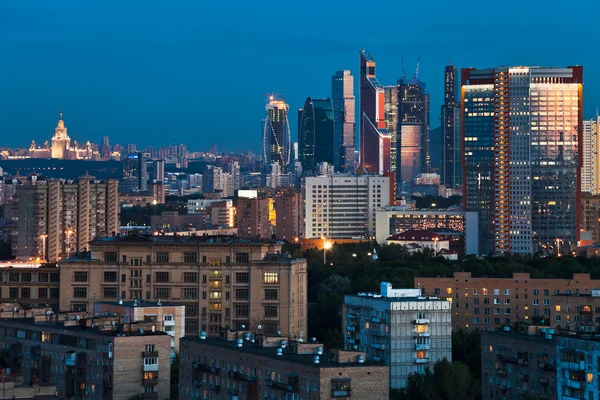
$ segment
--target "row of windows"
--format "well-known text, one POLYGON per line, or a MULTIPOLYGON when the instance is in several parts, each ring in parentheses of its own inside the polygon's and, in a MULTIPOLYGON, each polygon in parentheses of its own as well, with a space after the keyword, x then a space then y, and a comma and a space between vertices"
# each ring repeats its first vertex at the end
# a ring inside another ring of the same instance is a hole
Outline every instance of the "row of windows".
POLYGON ((19 282, 27 283, 32 282, 36 282, 35 278, 37 274, 37 282, 44 283, 55 282, 59 282, 59 273, 47 273, 41 272, 37 273, 25 272, 9 272, 8 274, 4 274, 0 273, 0 279, 4 282, 18 283, 19 282), (8 280, 6 280, 6 275, 8 275, 8 280))
MULTIPOLYGON (((198 262, 198 252, 183 252, 183 262, 192 263, 198 262)), ((170 252, 156 252, 155 259, 156 262, 166 263, 170 261, 170 252)), ((246 252, 235 254, 235 263, 246 263, 250 261, 250 254, 246 252)), ((104 252, 104 262, 118 262, 118 256, 117 252, 104 252)), ((129 264, 133 266, 142 265, 142 258, 140 257, 129 258, 129 264)), ((127 255, 122 255, 122 262, 127 264, 128 260, 127 255)), ((231 256, 226 256, 225 263, 231 263, 231 256)), ((146 255, 146 262, 151 263, 151 255, 146 255)), ((202 256, 202 263, 207 263, 207 256, 202 256)))
MULTIPOLYGON (((279 272, 263 272, 263 283, 270 284, 275 284, 279 283, 279 272)), ((154 282, 163 283, 167 283, 171 281, 171 276, 169 271, 156 271, 154 282)), ((74 271, 73 282, 84 283, 89 282, 89 276, 87 271, 74 271)), ((216 271, 210 271, 208 275, 202 275, 202 284, 209 283, 208 279, 223 279, 223 271, 216 271)), ((183 283, 198 283, 198 273, 194 272, 183 272, 183 283)), ((103 282, 117 282, 118 276, 116 271, 103 271, 103 282)), ((250 275, 246 272, 235 273, 235 283, 240 284, 249 283, 250 275)), ((142 270, 130 270, 130 278, 142 278, 142 270)), ((121 274, 121 282, 125 283, 127 278, 125 274, 121 274)), ((230 284, 230 275, 225 275, 225 283, 230 284)), ((215 283, 215 281, 211 281, 210 284, 220 288, 220 283, 215 283)), ((147 283, 151 281, 151 275, 147 273, 146 278, 147 283)))

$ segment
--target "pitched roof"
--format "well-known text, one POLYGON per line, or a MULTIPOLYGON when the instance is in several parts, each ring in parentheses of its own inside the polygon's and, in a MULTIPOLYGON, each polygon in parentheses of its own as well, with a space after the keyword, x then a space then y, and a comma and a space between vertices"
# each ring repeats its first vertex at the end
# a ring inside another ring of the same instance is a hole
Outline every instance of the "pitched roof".
POLYGON ((428 230, 409 230, 390 236, 387 240, 405 240, 428 241, 432 241, 436 238, 440 239, 440 236, 433 232, 428 230))

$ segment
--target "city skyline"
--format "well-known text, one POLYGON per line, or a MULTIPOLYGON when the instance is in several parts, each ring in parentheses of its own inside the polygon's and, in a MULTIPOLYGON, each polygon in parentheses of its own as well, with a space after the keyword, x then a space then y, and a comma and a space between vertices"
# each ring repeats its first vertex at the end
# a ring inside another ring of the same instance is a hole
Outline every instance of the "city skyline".
MULTIPOLYGON (((297 127, 296 112, 307 96, 330 97, 330 79, 335 70, 348 69, 357 77, 356 52, 365 47, 378 59, 378 79, 385 85, 394 84, 401 75, 401 57, 411 74, 417 59, 421 55, 420 77, 426 83, 431 96, 431 129, 439 126, 439 112, 443 99, 443 69, 449 57, 458 68, 469 67, 485 68, 496 65, 585 65, 587 70, 584 117, 590 119, 599 103, 600 76, 596 76, 600 60, 586 49, 586 41, 569 40, 574 35, 590 38, 597 29, 590 17, 569 9, 558 17, 549 10, 520 9, 523 19, 531 17, 532 25, 518 34, 531 33, 532 38, 525 44, 514 45, 509 52, 499 53, 484 45, 483 38, 470 41, 468 48, 463 41, 449 42, 443 53, 437 50, 438 37, 451 33, 459 35, 485 28, 491 33, 501 29, 510 32, 518 23, 488 27, 484 20, 493 12, 465 7, 460 11, 445 10, 458 22, 448 24, 445 12, 437 13, 425 22, 411 22, 411 27, 422 33, 411 42, 390 34, 390 28, 382 27, 374 33, 363 33, 357 12, 347 7, 341 20, 350 20, 349 26, 340 32, 341 22, 330 21, 340 7, 334 3, 325 7, 322 15, 311 15, 309 7, 296 10, 289 5, 276 4, 264 13, 258 12, 243 27, 235 26, 241 20, 247 21, 244 9, 229 11, 224 19, 221 5, 198 8, 190 2, 179 7, 165 7, 155 2, 145 3, 142 15, 147 22, 128 26, 139 10, 133 5, 112 8, 108 5, 76 5, 69 1, 54 4, 8 1, 0 5, 0 10, 7 20, 0 30, 0 48, 12 56, 0 69, 7 78, 2 85, 3 90, 14 94, 0 99, 0 108, 5 115, 5 129, 12 133, 1 145, 26 148, 32 140, 42 144, 49 137, 60 106, 64 108, 72 135, 99 144, 107 134, 114 143, 132 142, 141 147, 167 145, 173 141, 193 143, 195 148, 203 149, 215 142, 223 149, 237 151, 249 148, 258 154, 260 141, 245 142, 242 138, 259 134, 264 93, 272 90, 284 95, 292 110, 290 124, 297 127), (281 28, 283 36, 273 39, 281 56, 258 68, 239 60, 265 56, 275 47, 263 45, 261 39, 268 31, 266 22, 276 14, 292 14, 324 26, 318 35, 331 37, 326 42, 316 43, 316 37, 294 21, 286 21, 281 28), (245 82, 245 91, 236 94, 239 127, 222 124, 230 107, 215 106, 225 104, 237 79, 245 82), (219 56, 220 74, 224 79, 212 80, 201 77, 211 73, 207 54, 219 56), (218 40, 206 35, 219 24, 217 33, 232 31, 218 40), (35 28, 24 28, 31 19, 35 28), (234 47, 223 46, 233 38, 234 47), (200 16, 207 24, 195 24, 200 16)), ((422 5, 389 5, 385 8, 392 13, 402 7, 408 12, 418 12, 422 5)))

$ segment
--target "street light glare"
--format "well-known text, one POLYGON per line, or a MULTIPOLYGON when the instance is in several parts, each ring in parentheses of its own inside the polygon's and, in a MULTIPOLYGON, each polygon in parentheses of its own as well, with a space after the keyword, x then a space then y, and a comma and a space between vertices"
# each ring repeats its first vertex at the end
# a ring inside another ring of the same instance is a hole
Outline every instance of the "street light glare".
POLYGON ((331 248, 332 247, 332 243, 330 242, 325 242, 324 246, 327 250, 331 248))

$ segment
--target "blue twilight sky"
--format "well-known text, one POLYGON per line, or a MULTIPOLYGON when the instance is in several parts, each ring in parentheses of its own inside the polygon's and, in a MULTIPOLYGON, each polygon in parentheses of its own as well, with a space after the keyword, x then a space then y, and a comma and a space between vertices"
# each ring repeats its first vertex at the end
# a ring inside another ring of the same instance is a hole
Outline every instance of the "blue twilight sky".
POLYGON ((351 69, 356 76, 359 48, 367 48, 377 61, 379 81, 392 85, 401 74, 401 59, 405 58, 407 73, 412 76, 417 56, 421 56, 420 76, 427 84, 432 97, 431 127, 437 127, 442 97, 443 70, 449 58, 460 68, 518 64, 525 65, 562 66, 579 64, 584 66, 585 116, 589 118, 600 104, 600 66, 598 6, 595 0, 580 0, 575 7, 565 7, 565 1, 507 0, 503 3, 484 1, 400 1, 314 0, 294 1, 250 0, 93 1, 71 0, 0 0, 0 119, 3 123, 0 146, 28 146, 33 138, 38 144, 51 138, 61 105, 72 140, 98 142, 107 134, 112 143, 160 146, 183 142, 192 150, 205 150, 213 142, 221 149, 259 151, 261 141, 260 122, 264 114, 264 94, 271 91, 283 94, 291 105, 292 138, 297 139, 297 112, 307 96, 322 97, 330 96, 331 76, 336 69, 351 69))

